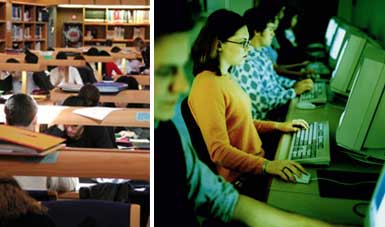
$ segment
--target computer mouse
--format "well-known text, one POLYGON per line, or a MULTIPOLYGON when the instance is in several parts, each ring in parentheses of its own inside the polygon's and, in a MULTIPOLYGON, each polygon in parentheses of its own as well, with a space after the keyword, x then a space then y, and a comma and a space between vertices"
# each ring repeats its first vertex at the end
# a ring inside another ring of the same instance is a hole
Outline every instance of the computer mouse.
POLYGON ((301 183, 306 184, 310 183, 311 178, 311 174, 309 173, 302 173, 301 177, 298 177, 298 176, 294 174, 294 177, 297 183, 301 183))
POLYGON ((308 102, 298 102, 296 105, 296 106, 298 109, 302 109, 306 110, 315 109, 316 107, 316 105, 312 103, 308 102))

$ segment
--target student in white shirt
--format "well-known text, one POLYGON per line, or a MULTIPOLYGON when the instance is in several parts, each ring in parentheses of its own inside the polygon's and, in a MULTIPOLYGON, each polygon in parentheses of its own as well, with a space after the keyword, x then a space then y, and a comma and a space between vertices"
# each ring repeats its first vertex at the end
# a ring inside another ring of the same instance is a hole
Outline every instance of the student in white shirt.
MULTIPOLYGON (((62 85, 66 84, 72 84, 83 85, 83 82, 80 75, 78 70, 75 67, 71 66, 68 67, 68 81, 65 81, 65 68, 67 68, 62 66, 58 66, 50 71, 50 83, 56 87, 64 86, 62 85)), ((67 59, 67 57, 65 53, 59 52, 56 57, 56 59, 67 59)))

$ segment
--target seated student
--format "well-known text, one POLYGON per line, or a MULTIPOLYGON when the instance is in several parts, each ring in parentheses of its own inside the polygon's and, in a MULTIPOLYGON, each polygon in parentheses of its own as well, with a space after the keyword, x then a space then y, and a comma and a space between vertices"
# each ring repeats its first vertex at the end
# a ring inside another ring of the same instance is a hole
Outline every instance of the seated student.
POLYGON ((0 177, 0 206, 1 210, 0 215, 0 227, 19 227, 28 226, 51 227, 55 227, 56 225, 47 213, 47 208, 43 206, 37 201, 32 198, 22 189, 18 183, 13 177, 1 174, 0 177))
MULTIPOLYGON (((72 125, 68 125, 64 124, 66 125, 52 126, 46 130, 47 134, 55 135, 66 139, 66 145, 70 147, 96 148, 116 148, 116 141, 112 140, 111 136, 109 132, 106 127, 100 126, 92 126, 72 125)), ((69 96, 63 103, 64 106, 87 106, 87 102, 84 98, 77 96, 69 96)))
MULTIPOLYGON (((50 81, 53 86, 58 87, 59 87, 65 84, 76 84, 83 85, 83 82, 80 75, 78 70, 75 67, 71 66, 68 67, 68 81, 65 81, 65 70, 67 66, 57 66, 57 67, 51 70, 50 73, 50 81)), ((63 52, 59 52, 56 56, 56 59, 67 59, 67 55, 63 52)))
POLYGON ((251 8, 245 12, 244 17, 250 34, 252 34, 251 45, 252 46, 248 53, 244 64, 232 68, 232 72, 235 78, 242 88, 250 97, 252 104, 252 115, 254 119, 266 119, 268 112, 287 103, 292 99, 306 91, 311 89, 313 85, 312 80, 306 79, 299 82, 277 75, 269 58, 267 57, 265 52, 261 51, 262 48, 270 45, 274 34, 273 28, 274 28, 273 18, 269 18, 268 14, 260 8, 251 8))
POLYGON ((141 53, 144 65, 140 67, 140 72, 143 74, 147 74, 149 73, 150 63, 150 49, 149 45, 146 45, 144 40, 140 37, 136 37, 133 42, 133 46, 135 47, 136 51, 141 53))
POLYGON ((250 227, 263 226, 304 226, 308 227, 315 226, 331 226, 326 223, 277 209, 261 202, 239 194, 232 185, 210 171, 208 167, 199 160, 186 132, 184 123, 176 120, 181 118, 180 113, 176 114, 173 122, 169 120, 174 116, 178 98, 189 89, 184 73, 184 65, 187 61, 189 54, 189 35, 186 31, 194 25, 193 13, 198 0, 174 0, 166 4, 156 4, 154 16, 156 21, 154 50, 156 54, 154 61, 154 120, 155 130, 154 157, 155 167, 154 222, 155 226, 201 226, 197 219, 198 215, 228 222, 237 221, 250 227), (180 13, 174 14, 167 14, 168 10, 180 13), (163 208, 167 203, 167 209, 163 208))
POLYGON ((99 104, 100 97, 100 93, 97 87, 91 84, 87 84, 83 86, 82 86, 78 94, 78 96, 84 98, 86 101, 86 106, 98 106, 99 104))
MULTIPOLYGON (((103 80, 113 80, 113 77, 116 75, 123 75, 121 71, 115 62, 107 62, 102 64, 102 68, 103 80)), ((106 51, 103 50, 99 51, 99 56, 110 56, 110 54, 106 51)))
MULTIPOLYGON (((11 76, 12 80, 12 92, 15 93, 20 93, 21 91, 22 83, 21 78, 22 76, 22 72, 20 71, 10 71, 7 73, 11 76)), ((32 72, 27 72, 27 78, 28 88, 27 93, 32 93, 32 92, 36 87, 32 77, 32 72)), ((13 63, 15 64, 20 63, 17 59, 11 58, 6 60, 6 63, 13 63)), ((17 67, 14 68, 17 69, 17 67)))
POLYGON ((12 77, 8 72, 4 71, 0 71, 0 92, 3 94, 7 94, 11 93, 13 89, 12 82, 12 77))
MULTIPOLYGON (((6 120, 5 124, 33 131, 35 130, 37 119, 37 113, 38 107, 34 99, 28 95, 22 94, 15 94, 8 99, 4 106, 4 109, 6 120)), ((59 191, 71 191, 75 190, 78 183, 78 178, 62 177, 44 177, 19 176, 15 177, 24 189, 49 189, 59 191)))
POLYGON ((290 7, 286 9, 285 14, 278 26, 276 34, 278 40, 280 44, 280 53, 278 57, 278 64, 291 64, 305 61, 307 57, 304 50, 298 45, 295 34, 295 28, 298 22, 299 11, 293 8, 294 7, 290 7))
MULTIPOLYGON (((51 83, 49 78, 45 71, 41 71, 39 72, 33 72, 32 76, 33 78, 34 83, 39 87, 38 89, 34 89, 32 93, 35 94, 48 94, 50 90, 52 90, 54 87, 51 83)), ((29 49, 26 49, 25 52, 25 62, 28 63, 33 64, 37 64, 39 59, 37 55, 29 51, 29 49)))
MULTIPOLYGON (((80 66, 76 67, 79 72, 79 73, 84 84, 91 84, 97 82, 96 78, 97 72, 93 70, 93 69, 89 63, 87 61, 85 66, 80 66)), ((86 59, 82 56, 76 56, 75 55, 74 60, 84 60, 86 59)))

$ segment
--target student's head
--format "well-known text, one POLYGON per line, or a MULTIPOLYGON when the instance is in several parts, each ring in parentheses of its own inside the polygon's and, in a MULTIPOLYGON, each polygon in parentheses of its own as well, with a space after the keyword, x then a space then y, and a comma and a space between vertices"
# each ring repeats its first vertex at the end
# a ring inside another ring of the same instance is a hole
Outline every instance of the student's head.
POLYGON ((155 55, 154 60, 154 117, 156 121, 167 120, 173 118, 176 103, 180 95, 188 89, 188 84, 183 71, 184 66, 188 59, 190 50, 188 31, 193 28, 200 10, 199 4, 199 0, 171 0, 166 4, 158 4, 154 9, 155 20, 154 32, 155 36, 154 51, 155 55), (171 9, 172 14, 168 13, 171 9))
POLYGON ((261 47, 270 46, 272 42, 274 35, 275 35, 274 30, 275 30, 274 17, 270 15, 260 8, 250 8, 245 12, 243 17, 248 28, 250 35, 251 39, 251 43, 253 47, 261 47))
POLYGON ((277 27, 280 21, 284 16, 286 11, 285 2, 284 0, 264 0, 259 4, 258 8, 265 12, 270 16, 268 17, 274 17, 274 22, 276 26, 277 27))
MULTIPOLYGON (((135 78, 131 76, 120 76, 116 81, 116 82, 125 83, 127 84, 127 89, 130 90, 139 90, 139 84, 135 78)), ((126 108, 128 103, 126 102, 116 102, 114 103, 115 107, 124 108, 126 108)))
POLYGON ((35 54, 31 52, 30 52, 28 48, 26 48, 25 51, 25 62, 28 63, 34 64, 38 63, 38 56, 35 54))
MULTIPOLYGON (((58 52, 56 56, 56 59, 61 60, 66 60, 68 58, 65 52, 58 52)), ((57 67, 60 71, 64 71, 65 69, 65 67, 63 66, 59 66, 57 67)))
POLYGON ((1 174, 0 177, 0 220, 13 219, 23 215, 27 213, 39 214, 43 214, 47 212, 47 208, 43 207, 35 200, 28 195, 19 185, 15 179, 11 176, 1 174))
MULTIPOLYGON (((75 139, 79 139, 83 133, 84 131, 84 126, 80 125, 71 125, 65 124, 64 127, 66 134, 69 138, 75 139)), ((64 101, 62 105, 67 106, 87 106, 87 102, 83 97, 75 96, 71 96, 67 98, 64 101)))
POLYGON ((140 37, 136 37, 133 42, 133 46, 135 47, 136 51, 141 52, 146 46, 144 40, 140 37))
POLYGON ((6 118, 6 124, 9 125, 26 128, 33 131, 36 124, 37 113, 38 109, 37 105, 35 101, 31 96, 25 94, 16 94, 10 97, 5 103, 4 110, 6 118))
POLYGON ((87 52, 86 51, 85 55, 90 56, 98 56, 99 52, 97 48, 93 47, 89 48, 87 52))
POLYGON ((222 71, 225 65, 228 71, 230 66, 241 64, 244 61, 248 51, 249 45, 249 33, 241 16, 234 12, 223 9, 220 9, 211 14, 208 18, 206 23, 200 32, 192 48, 192 54, 194 73, 195 76, 202 71, 207 70, 214 72, 218 75, 221 75, 227 73, 222 71))
POLYGON ((83 86, 82 87, 80 90, 78 95, 86 100, 87 104, 87 106, 96 106, 99 104, 100 94, 100 93, 96 86, 95 86, 91 84, 87 84, 83 86))

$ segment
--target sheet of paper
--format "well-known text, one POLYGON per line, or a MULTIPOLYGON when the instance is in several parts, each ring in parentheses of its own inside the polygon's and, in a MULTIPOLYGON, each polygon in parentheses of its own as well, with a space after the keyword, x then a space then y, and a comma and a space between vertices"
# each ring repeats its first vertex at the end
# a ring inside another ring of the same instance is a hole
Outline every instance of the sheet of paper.
POLYGON ((94 119, 99 120, 104 120, 110 113, 114 111, 119 110, 118 108, 99 107, 90 107, 88 108, 83 108, 74 110, 73 113, 77 114, 94 119))

